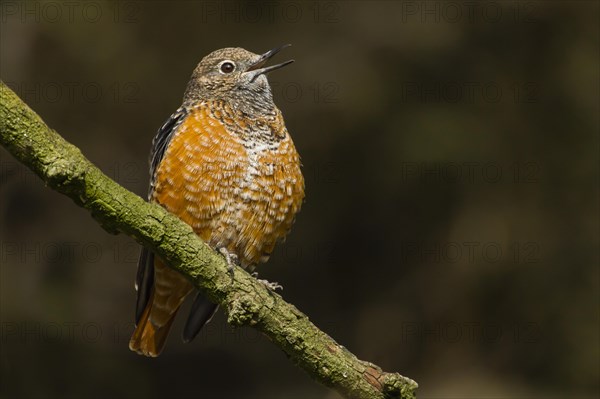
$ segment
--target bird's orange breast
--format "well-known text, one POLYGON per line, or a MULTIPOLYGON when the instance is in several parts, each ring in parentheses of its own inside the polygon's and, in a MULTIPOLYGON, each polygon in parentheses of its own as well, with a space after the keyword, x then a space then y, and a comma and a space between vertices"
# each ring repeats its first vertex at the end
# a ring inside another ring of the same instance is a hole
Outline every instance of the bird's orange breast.
POLYGON ((154 176, 155 184, 152 198, 191 226, 202 239, 214 247, 225 247, 238 256, 243 266, 254 265, 267 259, 278 239, 283 238, 289 230, 304 198, 304 181, 301 173, 299 157, 278 110, 275 117, 263 120, 253 120, 247 119, 219 104, 203 103, 191 111, 174 133, 154 176))

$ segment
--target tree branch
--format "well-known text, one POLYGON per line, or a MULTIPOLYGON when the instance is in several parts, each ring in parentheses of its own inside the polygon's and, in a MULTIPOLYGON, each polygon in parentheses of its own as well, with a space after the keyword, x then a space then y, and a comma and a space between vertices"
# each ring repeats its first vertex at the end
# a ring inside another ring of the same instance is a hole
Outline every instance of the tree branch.
POLYGON ((49 187, 68 196, 80 206, 90 211, 91 215, 109 232, 115 234, 123 232, 157 253, 173 268, 186 276, 200 291, 226 311, 228 323, 234 326, 247 325, 259 330, 284 351, 289 358, 316 380, 350 398, 414 398, 417 385, 414 381, 397 373, 388 373, 372 363, 362 361, 319 329, 293 305, 287 303, 276 293, 270 291, 241 268, 236 268, 232 282, 225 260, 199 239, 192 228, 159 206, 147 202, 122 187, 105 175, 85 158, 78 148, 67 142, 56 132, 50 129, 16 94, 0 80, 0 143, 20 161, 36 173, 49 187))

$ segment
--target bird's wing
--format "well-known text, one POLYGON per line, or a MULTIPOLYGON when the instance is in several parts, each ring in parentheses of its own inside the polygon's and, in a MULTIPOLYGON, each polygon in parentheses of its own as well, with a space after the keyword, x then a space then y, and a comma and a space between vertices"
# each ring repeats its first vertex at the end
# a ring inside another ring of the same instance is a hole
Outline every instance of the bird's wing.
MULTIPOLYGON (((169 142, 174 133, 184 120, 187 113, 187 109, 183 107, 179 107, 160 128, 153 140, 150 158, 150 174, 151 178, 150 187, 150 197, 154 188, 156 171, 163 157, 169 142)), ((154 281, 154 253, 143 247, 139 259, 135 287, 137 292, 136 311, 135 320, 137 325, 149 301, 154 281)))
POLYGON ((150 156, 150 173, 151 179, 149 196, 151 196, 155 183, 156 172, 170 141, 177 129, 184 121, 188 113, 188 109, 182 106, 176 110, 160 128, 153 140, 152 144, 152 148, 150 156))

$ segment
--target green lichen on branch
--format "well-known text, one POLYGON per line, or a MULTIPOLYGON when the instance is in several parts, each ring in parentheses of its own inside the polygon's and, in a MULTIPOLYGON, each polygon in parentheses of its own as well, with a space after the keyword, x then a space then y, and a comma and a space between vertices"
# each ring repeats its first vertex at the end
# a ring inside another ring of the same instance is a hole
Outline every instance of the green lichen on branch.
POLYGON ((90 211, 91 215, 110 233, 124 233, 156 252, 173 268, 183 274, 212 301, 219 304, 227 313, 229 323, 235 326, 248 325, 260 331, 284 351, 292 361, 307 372, 312 378, 350 398, 389 398, 412 399, 417 386, 415 382, 397 373, 385 373, 377 366, 359 359, 310 322, 309 318, 240 268, 236 268, 232 282, 225 260, 199 239, 190 227, 155 204, 150 204, 117 184, 86 159, 78 148, 70 144, 54 131, 11 90, 0 80, 0 143, 16 158, 33 171, 50 187, 68 196, 77 204, 90 211))

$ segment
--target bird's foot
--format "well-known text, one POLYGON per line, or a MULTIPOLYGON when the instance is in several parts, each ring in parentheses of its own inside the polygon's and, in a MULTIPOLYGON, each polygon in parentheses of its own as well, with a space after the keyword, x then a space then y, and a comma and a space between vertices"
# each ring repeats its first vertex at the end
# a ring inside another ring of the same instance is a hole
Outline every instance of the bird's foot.
POLYGON ((239 259, 237 255, 229 251, 228 251, 226 247, 220 247, 218 250, 224 257, 228 265, 228 271, 231 276, 232 281, 233 283, 235 266, 240 264, 239 263, 239 259))
POLYGON ((267 280, 263 279, 258 279, 258 272, 254 272, 250 274, 254 277, 257 278, 257 282, 258 281, 264 285, 270 290, 275 292, 278 289, 283 290, 283 286, 281 285, 277 282, 271 282, 267 280))

